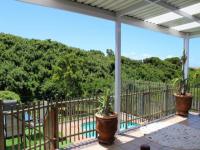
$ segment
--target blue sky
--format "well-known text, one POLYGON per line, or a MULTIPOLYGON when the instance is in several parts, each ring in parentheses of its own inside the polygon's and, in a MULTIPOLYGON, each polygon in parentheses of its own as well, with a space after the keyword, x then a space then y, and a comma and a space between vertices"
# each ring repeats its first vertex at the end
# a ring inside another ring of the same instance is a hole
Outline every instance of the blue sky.
MULTIPOLYGON (((104 52, 109 48, 114 49, 115 45, 114 40, 115 40, 114 31, 114 23, 106 20, 60 10, 49 8, 33 5, 23 3, 13 0, 1 0, 0 11, 0 32, 8 33, 17 35, 28 38, 43 39, 52 39, 66 44, 72 46, 87 50, 93 49, 100 50, 104 52)), ((159 57, 163 59, 168 57, 179 56, 182 54, 183 44, 183 40, 179 38, 148 30, 127 25, 122 24, 122 55, 135 59, 142 59, 146 57, 154 56, 159 57)), ((190 40, 190 67, 200 67, 200 63, 199 59, 200 55, 200 38, 190 40)))

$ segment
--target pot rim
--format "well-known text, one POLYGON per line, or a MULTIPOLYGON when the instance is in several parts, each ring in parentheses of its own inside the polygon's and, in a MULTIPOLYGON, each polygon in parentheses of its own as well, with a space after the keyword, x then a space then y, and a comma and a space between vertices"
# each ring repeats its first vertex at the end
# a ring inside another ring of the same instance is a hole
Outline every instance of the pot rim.
POLYGON ((174 92, 174 96, 177 97, 191 97, 192 98, 193 97, 191 93, 186 93, 186 95, 182 95, 175 93, 174 92))
POLYGON ((96 113, 95 116, 99 118, 106 119, 110 119, 119 117, 118 116, 118 114, 114 112, 112 115, 107 116, 96 113))

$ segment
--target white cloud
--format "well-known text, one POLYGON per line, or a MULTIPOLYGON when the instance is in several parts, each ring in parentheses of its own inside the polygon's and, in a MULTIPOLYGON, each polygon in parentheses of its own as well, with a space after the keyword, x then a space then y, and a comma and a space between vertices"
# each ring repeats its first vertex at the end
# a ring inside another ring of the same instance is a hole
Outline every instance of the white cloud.
POLYGON ((136 60, 142 60, 146 58, 153 57, 158 57, 163 60, 167 58, 168 58, 177 57, 173 55, 159 56, 154 56, 150 54, 146 53, 138 54, 134 52, 127 52, 123 53, 122 51, 122 56, 123 56, 136 60))
POLYGON ((150 54, 145 53, 141 54, 137 54, 134 52, 131 52, 127 53, 122 53, 122 57, 123 56, 136 60, 142 60, 146 58, 152 57, 152 55, 150 54))
POLYGON ((178 57, 180 56, 169 55, 165 55, 167 56, 160 56, 159 58, 163 60, 167 58, 178 57))

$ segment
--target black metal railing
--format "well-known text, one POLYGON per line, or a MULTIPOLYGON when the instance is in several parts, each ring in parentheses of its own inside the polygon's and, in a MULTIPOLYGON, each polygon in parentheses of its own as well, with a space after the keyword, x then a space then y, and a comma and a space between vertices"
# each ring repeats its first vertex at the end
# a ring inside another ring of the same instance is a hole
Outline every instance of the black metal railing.
POLYGON ((0 140, 3 144, 2 150, 6 149, 7 150, 35 149, 39 150, 41 149, 50 150, 58 148, 66 147, 72 144, 91 138, 97 138, 95 123, 96 121, 95 114, 97 111, 97 97, 91 97, 93 98, 78 99, 58 100, 54 101, 44 100, 33 103, 26 104, 19 104, 7 106, 8 102, 0 101, 0 123, 0 130, 1 136, 0 140))
POLYGON ((152 121, 175 113, 175 104, 174 95, 173 97, 174 90, 171 86, 167 85, 164 87, 163 85, 161 89, 155 88, 154 89, 148 88, 141 90, 143 91, 136 92, 132 90, 127 89, 123 94, 122 92, 121 103, 121 121, 125 123, 125 127, 123 128, 124 130, 132 127, 139 125, 144 125, 152 121))
POLYGON ((190 92, 191 92, 193 97, 192 102, 192 108, 190 108, 194 111, 196 111, 200 113, 200 85, 198 84, 196 85, 192 84, 194 85, 190 85, 190 92))
MULTIPOLYGON (((47 150, 59 148, 65 148, 69 146, 89 139, 93 139, 97 137, 96 128, 96 122, 95 113, 97 112, 98 104, 98 97, 96 96, 89 98, 69 99, 53 100, 43 100, 36 102, 27 104, 13 103, 9 106, 7 102, 0 101, 0 142, 2 150, 19 150, 24 149, 28 150, 32 149, 41 150, 47 150)), ((175 92, 173 87, 170 84, 143 82, 133 82, 133 85, 128 84, 127 88, 123 88, 121 96, 121 111, 120 128, 122 132, 128 129, 144 125, 152 121, 171 115, 175 113, 175 102, 173 94, 175 92)), ((192 111, 200 111, 200 86, 191 86, 190 90, 193 96, 192 111)))

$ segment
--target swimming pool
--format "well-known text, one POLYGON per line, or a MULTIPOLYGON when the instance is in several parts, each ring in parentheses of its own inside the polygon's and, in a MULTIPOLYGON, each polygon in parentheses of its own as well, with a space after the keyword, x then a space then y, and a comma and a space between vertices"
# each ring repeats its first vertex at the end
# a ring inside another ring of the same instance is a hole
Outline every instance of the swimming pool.
MULTIPOLYGON (((83 123, 82 126, 83 131, 87 131, 91 130, 96 129, 96 122, 86 122, 88 123, 83 123)), ((96 132, 94 131, 90 131, 92 132, 84 133, 85 138, 86 137, 95 138, 96 136, 96 132)), ((128 122, 127 125, 128 130, 130 128, 131 128, 139 126, 139 124, 131 122, 128 122)), ((126 129, 126 122, 121 122, 120 125, 120 129, 121 131, 126 129)))

